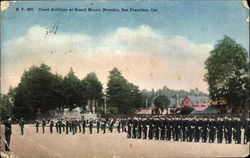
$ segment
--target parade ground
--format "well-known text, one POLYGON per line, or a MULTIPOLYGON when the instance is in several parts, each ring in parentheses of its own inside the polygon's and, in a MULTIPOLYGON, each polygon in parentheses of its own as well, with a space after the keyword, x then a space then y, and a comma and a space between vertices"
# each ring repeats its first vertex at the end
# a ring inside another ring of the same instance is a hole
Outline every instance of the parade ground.
POLYGON ((249 144, 246 145, 242 144, 224 144, 212 143, 180 142, 161 140, 126 139, 126 133, 117 133, 116 129, 111 133, 102 134, 102 133, 97 134, 94 128, 93 134, 89 134, 88 129, 86 130, 86 134, 78 133, 75 135, 70 134, 66 135, 65 133, 60 134, 56 133, 50 134, 48 126, 46 129, 46 134, 41 134, 41 127, 39 133, 36 133, 34 125, 26 125, 24 135, 20 135, 20 128, 16 125, 12 125, 12 134, 10 147, 12 152, 20 158, 132 158, 130 157, 139 158, 150 158, 155 157, 159 158, 168 157, 244 157, 249 154, 249 144))

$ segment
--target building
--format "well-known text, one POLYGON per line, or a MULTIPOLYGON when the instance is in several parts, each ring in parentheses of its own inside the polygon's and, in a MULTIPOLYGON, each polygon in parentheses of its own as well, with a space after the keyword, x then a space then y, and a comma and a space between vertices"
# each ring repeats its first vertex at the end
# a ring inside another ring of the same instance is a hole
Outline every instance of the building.
POLYGON ((210 104, 210 101, 208 97, 204 96, 187 96, 181 101, 180 106, 180 107, 189 106, 194 108, 194 110, 198 111, 202 111, 206 109, 210 104))

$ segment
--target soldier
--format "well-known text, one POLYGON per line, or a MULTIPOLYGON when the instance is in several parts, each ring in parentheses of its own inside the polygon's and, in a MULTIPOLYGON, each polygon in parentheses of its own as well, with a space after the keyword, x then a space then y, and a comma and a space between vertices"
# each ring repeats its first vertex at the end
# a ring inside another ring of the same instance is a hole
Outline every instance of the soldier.
POLYGON ((70 133, 69 132, 70 123, 68 119, 69 118, 66 118, 65 125, 66 130, 66 134, 70 133))
POLYGON ((20 121, 19 120, 19 124, 21 131, 21 133, 19 134, 23 135, 24 133, 24 121, 22 117, 20 121))
POLYGON ((78 122, 77 118, 74 118, 74 123, 75 133, 77 133, 78 126, 78 122))
POLYGON ((244 144, 248 144, 246 143, 250 142, 250 119, 248 116, 247 120, 246 118, 243 125, 244 129, 244 144))
POLYGON ((232 141, 232 127, 233 123, 230 117, 227 118, 226 127, 226 143, 231 143, 232 141))
POLYGON ((100 119, 96 119, 97 132, 98 133, 99 133, 100 125, 100 119))
POLYGON ((140 118, 138 118, 138 123, 137 134, 137 138, 140 139, 141 139, 142 131, 142 119, 140 118))
POLYGON ((235 143, 237 144, 241 144, 241 129, 243 126, 243 125, 239 117, 237 117, 235 121, 235 127, 234 125, 235 133, 235 143))
POLYGON ((109 130, 111 134, 113 131, 113 127, 114 123, 113 118, 110 118, 109 121, 109 130))
POLYGON ((217 141, 218 143, 222 143, 223 141, 223 130, 224 124, 223 119, 218 117, 216 123, 215 121, 215 125, 217 130, 217 141))
POLYGON ((186 139, 186 130, 187 118, 182 118, 181 121, 181 130, 182 136, 181 141, 185 141, 186 139))
POLYGON ((58 123, 59 134, 61 134, 62 130, 62 119, 60 119, 59 118, 58 123))
POLYGON ((89 130, 90 134, 92 134, 93 122, 92 118, 90 118, 89 123, 89 130))
POLYGON ((215 135, 216 133, 215 122, 213 118, 210 118, 209 122, 208 122, 209 136, 209 143, 214 143, 215 135))
POLYGON ((166 134, 165 125, 166 127, 165 122, 165 118, 163 117, 159 119, 160 123, 160 138, 161 140, 165 140, 165 132, 166 134))
POLYGON ((199 142, 200 140, 201 126, 202 125, 201 118, 197 118, 195 121, 195 142, 199 142))
POLYGON ((149 122, 148 120, 149 127, 148 136, 149 140, 152 140, 153 138, 154 124, 154 122, 152 118, 150 116, 149 122))
POLYGON ((193 138, 193 125, 192 118, 188 118, 187 127, 187 140, 188 142, 192 142, 193 138))
POLYGON ((54 121, 51 119, 49 124, 50 128, 50 132, 52 135, 53 131, 54 121))
POLYGON ((167 133, 166 138, 166 140, 171 140, 171 131, 172 131, 170 123, 170 118, 167 117, 166 120, 166 128, 167 132, 165 133, 167 133))
POLYGON ((86 123, 86 119, 85 121, 84 117, 82 117, 82 122, 81 120, 82 126, 82 133, 85 134, 86 123))
POLYGON ((122 132, 120 131, 121 125, 121 120, 118 118, 116 122, 117 126, 117 129, 118 133, 122 132))
POLYGON ((138 127, 138 122, 137 118, 134 117, 132 121, 132 138, 136 138, 136 135, 138 127))
POLYGON ((77 124, 79 129, 79 133, 81 133, 81 119, 80 118, 77 120, 77 124))
POLYGON ((106 122, 107 122, 105 118, 102 118, 101 124, 103 132, 103 134, 106 133, 106 122))
POLYGON ((72 131, 72 135, 75 135, 76 131, 76 127, 77 129, 76 125, 75 118, 71 120, 71 125, 72 131))
POLYGON ((36 133, 38 133, 39 128, 39 124, 40 124, 39 120, 36 120, 35 127, 36 125, 36 133))
POLYGON ((55 124, 56 128, 56 131, 58 134, 59 130, 59 120, 56 120, 55 124))
POLYGON ((128 132, 124 130, 126 130, 125 125, 126 127, 126 119, 123 118, 121 121, 122 128, 122 132, 128 132))
POLYGON ((66 120, 67 119, 62 119, 62 126, 63 132, 65 132, 66 120))
POLYGON ((128 131, 127 130, 128 134, 127 132, 127 138, 131 138, 131 136, 132 132, 131 134, 132 130, 131 129, 133 122, 130 117, 129 117, 127 121, 127 125, 128 131))
POLYGON ((159 132, 160 122, 159 118, 154 118, 154 136, 155 140, 158 140, 159 138, 159 132))
POLYGON ((208 128, 208 121, 206 117, 204 118, 203 118, 201 127, 202 141, 203 142, 205 142, 206 144, 207 140, 208 128))
POLYGON ((69 132, 72 132, 73 130, 73 119, 71 117, 69 120, 69 132))
POLYGON ((146 119, 145 117, 142 122, 142 127, 143 135, 143 139, 147 139, 147 134, 148 126, 147 128, 148 122, 148 118, 146 119))
POLYGON ((7 115, 6 120, 4 123, 5 127, 5 131, 4 135, 5 133, 5 139, 6 141, 5 146, 5 151, 10 151, 10 142, 12 133, 11 122, 11 118, 12 117, 8 116, 7 115))
POLYGON ((41 133, 45 133, 45 130, 46 122, 44 118, 42 120, 42 130, 43 132, 41 133))

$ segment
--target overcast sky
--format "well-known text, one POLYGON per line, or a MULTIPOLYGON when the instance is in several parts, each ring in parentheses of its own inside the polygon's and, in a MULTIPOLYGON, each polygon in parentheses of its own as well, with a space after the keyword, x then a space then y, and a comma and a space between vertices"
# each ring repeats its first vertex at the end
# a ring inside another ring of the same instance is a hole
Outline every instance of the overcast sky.
POLYGON ((1 12, 2 20, 1 41, 2 45, 1 50, 1 91, 6 94, 11 84, 14 88, 19 83, 23 72, 33 65, 47 64, 52 68, 52 72, 56 72, 62 75, 68 74, 71 66, 80 80, 90 72, 95 72, 105 88, 109 72, 113 67, 117 67, 128 81, 138 85, 140 89, 157 89, 166 86, 173 89, 182 89, 186 90, 193 89, 197 87, 202 91, 207 92, 208 85, 202 80, 205 72, 204 63, 214 45, 226 35, 230 37, 247 49, 249 44, 248 24, 246 20, 249 12, 242 5, 240 0, 236 1, 178 1, 156 2, 55 2, 48 1, 44 2, 20 2, 10 3, 9 8, 1 12), (159 12, 89 12, 37 11, 41 8, 90 8, 142 8, 146 9, 157 8, 159 12), (53 26, 58 26, 56 35, 51 34, 45 37, 47 30, 53 30, 53 26), (30 8, 33 7, 35 11, 16 11, 16 8, 30 8))

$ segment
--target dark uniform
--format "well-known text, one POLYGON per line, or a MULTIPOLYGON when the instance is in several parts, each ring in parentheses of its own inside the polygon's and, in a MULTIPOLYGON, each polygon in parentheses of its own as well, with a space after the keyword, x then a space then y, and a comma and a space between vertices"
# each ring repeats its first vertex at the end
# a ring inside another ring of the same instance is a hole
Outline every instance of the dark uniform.
POLYGON ((86 122, 85 118, 84 120, 83 118, 81 124, 82 122, 82 133, 85 134, 86 122))
POLYGON ((155 140, 158 140, 159 138, 159 132, 160 124, 160 120, 156 119, 155 121, 154 119, 154 136, 155 140))
POLYGON ((235 121, 234 128, 236 133, 235 134, 235 143, 237 144, 241 144, 241 129, 243 125, 239 118, 235 121))
POLYGON ((70 123, 68 119, 66 119, 65 127, 66 129, 66 134, 70 133, 69 132, 69 129, 70 123))
POLYGON ((203 142, 207 142, 208 128, 208 122, 206 118, 204 119, 203 119, 201 127, 202 141, 203 142))
POLYGON ((79 133, 81 133, 81 120, 78 120, 77 123, 79 129, 79 133))
POLYGON ((136 136, 138 125, 138 121, 135 119, 133 119, 132 124, 132 138, 136 138, 136 136))
POLYGON ((42 130, 44 134, 45 132, 45 130, 46 122, 43 118, 42 123, 42 130))
POLYGON ((243 125, 244 129, 244 144, 248 144, 246 143, 250 142, 250 118, 248 118, 244 121, 243 125))
POLYGON ((148 130, 147 126, 148 124, 148 120, 143 120, 142 123, 143 137, 143 139, 147 139, 147 132, 148 130))
POLYGON ((59 120, 57 120, 55 124, 56 126, 56 131, 58 134, 59 130, 59 120))
POLYGON ((114 123, 113 119, 110 119, 109 122, 109 130, 111 134, 113 131, 113 127, 114 123))
POLYGON ((209 143, 214 143, 216 131, 215 121, 212 119, 211 118, 209 122, 208 122, 209 136, 209 143))
POLYGON ((201 131, 201 126, 202 124, 201 119, 197 119, 199 120, 195 120, 195 142, 199 142, 200 141, 200 137, 201 133, 200 135, 201 131))
POLYGON ((151 118, 148 122, 149 126, 148 137, 150 140, 153 139, 154 123, 154 122, 151 118))
POLYGON ((91 118, 89 121, 89 130, 90 134, 92 134, 93 122, 93 120, 91 118))
POLYGON ((166 128, 167 132, 165 133, 167 133, 166 138, 166 140, 171 140, 171 130, 172 132, 170 121, 171 121, 168 117, 166 120, 166 128))
POLYGON ((225 127, 226 125, 225 130, 226 128, 226 143, 231 143, 232 141, 232 129, 233 123, 231 119, 229 119, 231 118, 227 119, 226 123, 225 127))
POLYGON ((54 123, 52 119, 50 122, 50 133, 54 133, 53 132, 54 123))
POLYGON ((100 120, 98 118, 96 121, 97 131, 97 133, 99 133, 100 125, 100 120))
POLYGON ((187 122, 186 118, 184 119, 182 119, 181 122, 181 130, 182 136, 181 140, 184 141, 186 141, 186 128, 187 122))
POLYGON ((61 134, 62 130, 62 120, 60 119, 59 118, 58 125, 59 134, 61 134))
POLYGON ((166 122, 165 118, 162 118, 160 121, 160 134, 161 132, 160 138, 161 140, 165 140, 165 136, 166 130, 165 131, 166 127, 166 122))
POLYGON ((140 139, 141 139, 142 133, 142 122, 141 118, 139 118, 138 123, 137 134, 137 138, 140 139))
POLYGON ((12 133, 11 122, 10 123, 11 119, 9 117, 8 120, 4 122, 5 128, 5 138, 6 142, 5 147, 5 151, 10 151, 10 147, 9 149, 10 145, 10 141, 12 133))
POLYGON ((24 120, 22 118, 19 122, 19 124, 21 132, 20 134, 23 135, 24 133, 24 120))
POLYGON ((128 129, 127 133, 128 131, 127 136, 129 138, 131 138, 132 130, 131 130, 133 122, 130 118, 127 120, 127 125, 128 129))
POLYGON ((217 136, 217 141, 218 143, 222 143, 223 141, 223 132, 224 122, 220 119, 219 118, 216 122, 217 136))
POLYGON ((39 130, 39 126, 40 122, 37 120, 35 124, 36 128, 36 132, 37 134, 39 130))

